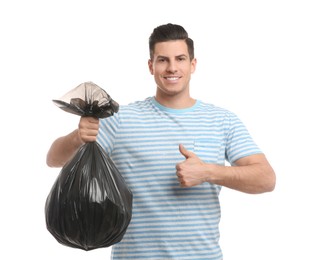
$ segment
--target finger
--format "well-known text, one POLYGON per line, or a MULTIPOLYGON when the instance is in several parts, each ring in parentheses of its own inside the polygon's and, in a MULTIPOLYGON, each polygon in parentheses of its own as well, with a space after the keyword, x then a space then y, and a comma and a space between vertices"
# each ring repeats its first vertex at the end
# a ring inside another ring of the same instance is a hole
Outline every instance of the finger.
POLYGON ((81 117, 81 118, 80 120, 86 124, 97 125, 99 125, 99 119, 95 117, 81 117))
POLYGON ((189 151, 181 144, 179 144, 179 150, 182 155, 187 159, 194 156, 194 153, 189 151))
POLYGON ((79 122, 79 126, 77 127, 84 129, 98 130, 99 128, 99 120, 97 118, 91 117, 81 117, 80 121, 79 122))
POLYGON ((99 123, 99 119, 96 117, 87 117, 87 118, 89 122, 98 124, 99 123))

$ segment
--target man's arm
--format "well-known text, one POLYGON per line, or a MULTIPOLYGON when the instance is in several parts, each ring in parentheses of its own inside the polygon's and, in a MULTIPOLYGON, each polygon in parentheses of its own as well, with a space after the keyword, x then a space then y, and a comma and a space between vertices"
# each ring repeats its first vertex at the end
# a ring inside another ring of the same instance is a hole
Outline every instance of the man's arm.
POLYGON ((69 161, 78 150, 80 146, 87 142, 91 142, 96 141, 96 137, 98 133, 99 125, 99 119, 92 117, 81 117, 79 123, 78 128, 69 134, 65 136, 57 138, 52 144, 47 154, 46 164, 50 167, 62 167, 65 163, 69 161))
POLYGON ((227 187, 229 188, 247 193, 255 194, 273 191, 275 186, 276 178, 273 168, 270 165, 264 154, 257 154, 244 157, 236 161, 233 166, 224 166, 205 163, 193 153, 187 150, 181 145, 179 146, 180 152, 185 156, 186 160, 176 165, 177 171, 177 175, 182 187, 191 187, 202 183, 207 182, 227 187))

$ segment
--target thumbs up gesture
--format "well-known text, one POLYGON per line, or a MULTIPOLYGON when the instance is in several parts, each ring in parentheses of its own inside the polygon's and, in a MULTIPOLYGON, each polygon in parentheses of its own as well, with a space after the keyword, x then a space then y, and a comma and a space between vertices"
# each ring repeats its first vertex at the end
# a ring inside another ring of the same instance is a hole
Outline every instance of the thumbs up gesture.
POLYGON ((176 173, 181 187, 190 187, 198 185, 206 181, 207 181, 206 170, 206 165, 197 155, 192 152, 187 150, 181 143, 179 146, 179 150, 181 154, 185 157, 185 160, 181 162, 176 165, 176 173))

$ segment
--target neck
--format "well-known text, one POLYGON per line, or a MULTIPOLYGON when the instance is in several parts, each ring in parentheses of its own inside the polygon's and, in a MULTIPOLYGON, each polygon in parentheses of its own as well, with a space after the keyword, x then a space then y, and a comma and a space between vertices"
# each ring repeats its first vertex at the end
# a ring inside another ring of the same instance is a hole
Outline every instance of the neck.
POLYGON ((189 96, 191 95, 184 96, 174 95, 170 96, 166 95, 162 95, 162 93, 158 93, 157 91, 155 98, 156 101, 162 105, 169 108, 176 109, 185 109, 193 106, 196 102, 196 100, 191 97, 189 96))

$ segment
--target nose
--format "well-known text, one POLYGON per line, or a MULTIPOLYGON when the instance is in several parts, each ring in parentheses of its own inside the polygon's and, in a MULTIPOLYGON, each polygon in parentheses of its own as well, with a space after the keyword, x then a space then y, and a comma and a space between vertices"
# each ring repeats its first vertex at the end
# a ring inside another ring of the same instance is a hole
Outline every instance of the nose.
POLYGON ((177 66, 176 62, 172 61, 170 61, 169 63, 168 61, 167 72, 172 73, 176 73, 177 71, 177 66))

